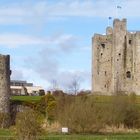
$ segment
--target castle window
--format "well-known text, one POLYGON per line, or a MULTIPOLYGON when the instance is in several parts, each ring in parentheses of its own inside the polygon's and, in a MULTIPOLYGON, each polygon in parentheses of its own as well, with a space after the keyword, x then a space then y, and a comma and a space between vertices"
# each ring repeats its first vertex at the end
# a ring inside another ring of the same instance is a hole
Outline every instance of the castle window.
POLYGON ((122 53, 119 53, 119 57, 121 54, 122 53))
POLYGON ((105 48, 105 44, 103 43, 101 44, 102 48, 105 48))
POLYGON ((104 53, 101 53, 101 57, 103 54, 104 53))
POLYGON ((132 44, 132 40, 129 40, 129 44, 131 45, 132 44))
POLYGON ((129 78, 131 78, 131 72, 129 71, 126 72, 126 77, 129 78))

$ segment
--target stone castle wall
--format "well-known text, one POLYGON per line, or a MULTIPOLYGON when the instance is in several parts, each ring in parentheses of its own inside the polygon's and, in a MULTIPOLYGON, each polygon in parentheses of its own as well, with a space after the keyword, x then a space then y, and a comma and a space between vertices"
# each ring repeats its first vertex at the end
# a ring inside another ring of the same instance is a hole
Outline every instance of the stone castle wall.
POLYGON ((8 55, 0 55, 0 112, 5 113, 9 113, 9 107, 10 103, 9 99, 10 95, 10 56, 8 55))
POLYGON ((92 91, 95 92, 100 92, 104 94, 110 94, 115 93, 120 91, 133 92, 134 92, 140 95, 140 42, 140 32, 134 32, 132 33, 127 31, 126 26, 126 19, 121 20, 117 19, 115 19, 113 24, 113 28, 111 27, 107 27, 106 31, 106 35, 95 34, 93 38, 92 61, 92 91))

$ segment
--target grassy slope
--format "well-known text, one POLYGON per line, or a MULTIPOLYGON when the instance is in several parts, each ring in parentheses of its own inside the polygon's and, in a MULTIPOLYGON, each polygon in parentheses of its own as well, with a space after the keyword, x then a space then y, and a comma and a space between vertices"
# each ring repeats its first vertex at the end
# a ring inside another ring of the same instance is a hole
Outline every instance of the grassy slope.
POLYGON ((41 98, 41 96, 12 96, 11 99, 13 101, 18 101, 29 102, 33 102, 31 103, 35 102, 38 102, 41 98))
MULTIPOLYGON (((31 102, 38 102, 41 98, 43 96, 12 96, 11 99, 12 101, 16 101, 31 102)), ((103 103, 110 103, 111 99, 115 97, 111 96, 105 96, 101 95, 103 96, 91 95, 90 98, 92 98, 94 102, 103 103)), ((136 96, 136 101, 135 99, 136 104, 140 104, 140 96, 136 96)))

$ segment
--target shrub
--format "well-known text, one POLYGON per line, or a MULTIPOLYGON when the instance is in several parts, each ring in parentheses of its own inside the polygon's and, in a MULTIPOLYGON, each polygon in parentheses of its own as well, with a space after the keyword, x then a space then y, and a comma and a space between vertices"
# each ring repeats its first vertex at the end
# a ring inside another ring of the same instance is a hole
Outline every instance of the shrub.
POLYGON ((46 116, 49 122, 53 121, 55 117, 54 111, 55 111, 56 104, 56 100, 55 100, 54 96, 49 93, 47 95, 43 96, 39 103, 38 102, 37 108, 36 106, 37 111, 41 112, 41 113, 45 115, 43 116, 46 116))
POLYGON ((77 97, 71 104, 65 104, 65 106, 63 110, 60 110, 57 117, 59 121, 63 126, 67 126, 72 132, 74 132, 81 133, 79 132, 85 133, 89 133, 97 132, 101 129, 103 128, 102 113, 103 110, 102 109, 100 105, 97 105, 94 103, 88 98, 81 98, 77 97))
MULTIPOLYGON (((105 102, 105 100, 102 100, 102 102, 100 102, 96 100, 96 96, 92 98, 90 97, 92 96, 62 96, 57 99, 56 118, 59 123, 63 126, 67 127, 72 131, 70 132, 83 133, 92 133, 99 132, 105 128, 107 126, 113 126, 118 128, 123 125, 124 126, 128 128, 140 128, 140 112, 139 107, 135 102, 136 99, 134 94, 126 95, 120 93, 116 95, 109 98, 108 102, 105 102)), ((102 98, 99 95, 98 98, 102 98)))
POLYGON ((22 112, 19 112, 16 117, 16 128, 18 140, 37 140, 37 136, 40 134, 41 130, 39 119, 39 117, 37 113, 31 109, 26 109, 22 112))
POLYGON ((5 128, 10 126, 10 114, 6 113, 0 113, 0 128, 5 128))

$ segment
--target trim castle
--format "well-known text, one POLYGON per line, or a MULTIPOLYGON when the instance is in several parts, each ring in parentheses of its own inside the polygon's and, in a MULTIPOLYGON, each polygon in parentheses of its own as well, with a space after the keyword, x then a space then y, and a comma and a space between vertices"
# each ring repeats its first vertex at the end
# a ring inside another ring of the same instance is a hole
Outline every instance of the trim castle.
POLYGON ((103 94, 109 95, 114 94, 118 92, 123 91, 130 93, 130 92, 134 92, 138 95, 140 95, 140 31, 132 32, 128 32, 127 30, 126 23, 127 23, 126 19, 118 20, 120 19, 115 19, 113 24, 113 28, 111 27, 107 27, 106 31, 106 35, 96 34, 94 36, 92 42, 93 49, 92 52, 93 56, 92 57, 92 92, 99 92, 103 94))
POLYGON ((10 111, 10 73, 11 75, 10 66, 10 56, 8 55, 1 55, 0 53, 0 113, 9 113, 10 111))

